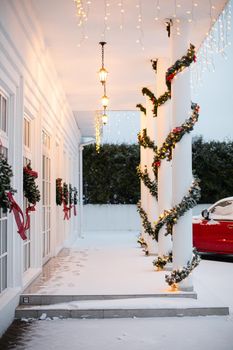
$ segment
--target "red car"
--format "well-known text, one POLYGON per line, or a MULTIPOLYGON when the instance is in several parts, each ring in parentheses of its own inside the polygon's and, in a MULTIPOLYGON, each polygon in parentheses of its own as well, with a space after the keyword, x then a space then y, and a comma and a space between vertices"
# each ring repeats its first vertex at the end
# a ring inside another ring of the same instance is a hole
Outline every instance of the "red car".
POLYGON ((223 254, 233 254, 233 197, 229 197, 221 200, 217 202, 209 208, 202 211, 202 214, 199 216, 193 217, 193 246, 197 248, 197 251, 202 252, 214 253, 223 254))

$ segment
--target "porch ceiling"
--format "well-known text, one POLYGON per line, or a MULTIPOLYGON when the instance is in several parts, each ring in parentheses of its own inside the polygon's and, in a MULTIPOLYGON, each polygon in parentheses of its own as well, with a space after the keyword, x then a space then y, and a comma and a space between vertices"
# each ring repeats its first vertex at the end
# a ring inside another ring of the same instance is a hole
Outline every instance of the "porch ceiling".
MULTIPOLYGON (((103 40, 102 34, 104 25, 104 0, 92 0, 85 32, 88 37, 79 48, 78 46, 82 33, 78 23, 74 1, 70 0, 31 0, 33 6, 44 36, 46 45, 50 52, 59 76, 62 82, 72 109, 75 113, 78 122, 83 134, 87 134, 88 126, 88 134, 92 133, 92 129, 94 113, 81 113, 77 111, 93 111, 100 108, 100 98, 102 94, 102 88, 99 82, 97 72, 101 64, 101 55, 99 41, 103 40)), ((163 19, 173 17, 175 0, 160 1, 160 13, 159 20, 155 22, 157 0, 141 0, 143 37, 144 50, 136 42, 139 38, 139 32, 136 28, 138 21, 138 9, 136 5, 140 2, 133 0, 121 1, 124 5, 124 28, 120 31, 121 18, 119 0, 108 0, 110 13, 108 21, 111 30, 106 30, 105 65, 109 72, 107 91, 110 101, 109 109, 120 110, 128 110, 135 109, 135 104, 143 100, 141 93, 142 86, 153 86, 154 80, 150 59, 168 55, 168 46, 169 42, 163 19)), ((227 0, 177 0, 177 17, 189 19, 191 15, 186 12, 191 10, 192 4, 196 3, 199 5, 194 7, 191 41, 195 46, 199 46, 210 26, 210 2, 214 6, 213 15, 217 17, 227 0)))

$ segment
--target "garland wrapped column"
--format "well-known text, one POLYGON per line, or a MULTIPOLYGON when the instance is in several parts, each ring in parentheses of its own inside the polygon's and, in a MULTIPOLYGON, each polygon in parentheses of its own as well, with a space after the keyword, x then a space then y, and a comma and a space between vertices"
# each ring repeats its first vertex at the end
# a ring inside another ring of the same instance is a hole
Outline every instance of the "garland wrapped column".
MULTIPOLYGON (((153 140, 156 145, 157 143, 157 118, 153 118, 153 104, 151 100, 147 95, 146 98, 146 109, 147 127, 148 137, 152 140, 153 140)), ((148 203, 148 210, 147 208, 148 217, 149 221, 153 223, 157 219, 158 215, 158 211, 157 200, 156 196, 151 195, 151 194, 147 189, 148 203)), ((153 181, 155 181, 155 175, 153 171, 152 165, 154 156, 154 152, 153 149, 148 147, 146 150, 147 152, 147 162, 148 168, 147 166, 149 178, 153 181)), ((147 242, 148 246, 148 250, 150 254, 156 254, 158 249, 156 240, 154 240, 152 236, 148 236, 147 242)))
MULTIPOLYGON (((158 207, 159 213, 163 212, 166 209, 172 207, 172 165, 170 161, 163 160, 158 168, 158 207)), ((171 129, 171 102, 169 99, 167 102, 159 107, 157 112, 158 134, 158 150, 162 147, 165 140, 171 129)), ((166 227, 162 227, 159 232, 158 241, 158 258, 163 257, 163 259, 167 257, 166 261, 171 262, 171 255, 170 255, 172 248, 171 235, 166 235, 166 227)), ((167 70, 170 65, 170 60, 167 58, 159 58, 157 64, 157 92, 160 97, 167 88, 165 76, 167 70)))
MULTIPOLYGON (((189 192, 190 185, 192 181, 191 136, 188 132, 181 140, 173 152, 173 157, 172 198, 173 206, 174 206, 181 202, 183 197, 189 192)), ((173 229, 173 269, 178 270, 187 265, 192 259, 192 210, 188 210, 179 219, 173 229)), ((190 71, 186 68, 182 73, 177 75, 172 84, 172 100, 173 118, 172 123, 174 128, 182 124, 186 119, 190 109, 190 102, 191 98, 190 91, 190 71)), ((184 21, 180 20, 179 26, 183 34, 179 37, 176 33, 176 30, 173 26, 172 41, 172 60, 175 61, 184 53, 189 43, 189 25, 184 21)), ((179 283, 179 290, 192 290, 193 286, 191 277, 190 275, 179 283)), ((169 74, 166 79, 169 80, 169 74)), ((171 71, 170 77, 173 73, 171 71)))
MULTIPOLYGON (((140 187, 141 185, 141 203, 143 208, 145 208, 146 213, 148 209, 148 190, 145 184, 141 178, 140 187)), ((144 170, 145 167, 147 170, 147 150, 143 147, 141 145, 140 150, 140 168, 144 170)), ((145 113, 143 112, 140 113, 141 128, 142 130, 146 129, 147 125, 147 118, 145 113)), ((141 231, 141 238, 142 240, 138 243, 143 244, 141 243, 146 243, 148 236, 147 231, 146 233, 142 224, 141 231)))

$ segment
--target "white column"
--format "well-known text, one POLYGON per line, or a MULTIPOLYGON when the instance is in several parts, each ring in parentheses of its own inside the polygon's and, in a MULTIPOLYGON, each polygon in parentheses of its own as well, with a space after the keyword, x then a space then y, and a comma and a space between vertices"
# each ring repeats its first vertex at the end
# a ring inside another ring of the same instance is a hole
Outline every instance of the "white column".
MULTIPOLYGON (((155 117, 153 117, 153 105, 149 98, 147 97, 146 97, 147 129, 147 134, 150 138, 152 140, 157 144, 157 125, 156 127, 157 121, 155 117)), ((157 201, 156 197, 152 196, 148 189, 148 218, 152 225, 153 226, 158 217, 158 210, 157 201)), ((155 179, 152 167, 153 160, 154 156, 154 152, 151 148, 147 148, 147 164, 148 172, 149 176, 152 181, 155 179)), ((156 241, 150 236, 148 238, 147 245, 148 243, 149 254, 157 254, 157 252, 158 246, 156 241)))
MULTIPOLYGON (((172 161, 169 162, 165 159, 161 161, 161 164, 158 170, 158 213, 160 214, 166 209, 170 209, 172 206, 172 161)), ((158 127, 157 129, 158 147, 160 148, 171 130, 171 100, 169 100, 163 105, 158 108, 157 123, 158 127)), ((159 58, 157 62, 157 97, 161 96, 167 89, 166 83, 165 76, 167 70, 170 65, 170 59, 166 58, 159 58)), ((166 227, 162 227, 159 233, 158 248, 158 256, 168 255, 172 248, 171 235, 165 236, 166 231, 166 227)))
MULTIPOLYGON (((141 192, 141 205, 143 209, 147 212, 148 210, 148 193, 147 189, 142 180, 141 180, 140 184, 141 192)), ((144 147, 140 146, 140 166, 142 171, 144 171, 145 167, 146 164, 147 166, 147 151, 144 147)), ((142 112, 141 111, 140 122, 141 120, 140 126, 141 124, 141 131, 146 128, 147 128, 147 119, 146 115, 142 112)), ((146 241, 148 240, 148 236, 145 231, 142 225, 141 230, 141 232, 143 237, 146 241)))
MULTIPOLYGON (((184 196, 187 194, 192 181, 192 171, 191 134, 186 134, 177 145, 173 153, 173 180, 172 184, 173 192, 173 205, 179 204, 184 196)), ((173 269, 183 268, 192 257, 192 210, 188 210, 178 221, 173 230, 173 269)), ((179 73, 172 83, 172 96, 173 118, 173 127, 179 127, 189 115, 191 106, 190 83, 190 72, 187 67, 182 73, 179 73)), ((179 25, 182 35, 178 36, 175 29, 173 30, 172 37, 172 62, 174 62, 186 53, 190 43, 189 38, 189 25, 181 20, 179 25)), ((193 290, 191 275, 179 284, 179 290, 193 290)))

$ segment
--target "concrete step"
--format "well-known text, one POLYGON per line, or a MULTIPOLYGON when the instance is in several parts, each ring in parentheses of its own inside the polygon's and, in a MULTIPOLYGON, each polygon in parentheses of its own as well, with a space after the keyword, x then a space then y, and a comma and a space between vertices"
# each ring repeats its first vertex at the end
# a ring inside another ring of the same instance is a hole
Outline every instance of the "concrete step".
POLYGON ((118 294, 94 295, 52 295, 30 294, 22 294, 20 297, 20 305, 48 305, 76 301, 100 300, 134 299, 141 298, 186 298, 197 299, 197 294, 194 292, 168 292, 164 293, 144 294, 126 294, 122 295, 118 294))
POLYGON ((51 318, 55 317, 64 318, 94 318, 98 319, 109 318, 128 318, 167 317, 172 317, 195 316, 203 316, 216 315, 220 316, 229 315, 229 307, 220 307, 216 306, 210 307, 205 307, 201 306, 197 307, 170 307, 148 308, 133 308, 129 307, 119 308, 61 308, 60 309, 58 304, 56 308, 43 307, 41 306, 36 307, 36 306, 29 307, 22 305, 17 308, 15 313, 15 317, 19 319, 24 318, 40 318, 41 316, 44 318, 48 317, 51 318))
POLYGON ((214 303, 188 298, 175 298, 153 297, 149 298, 116 299, 100 300, 87 300, 64 302, 59 304, 43 305, 21 305, 16 309, 15 316, 17 318, 40 318, 43 314, 43 318, 50 317, 79 318, 121 318, 144 317, 165 317, 190 316, 229 315, 229 308, 218 303, 214 302, 214 303))

